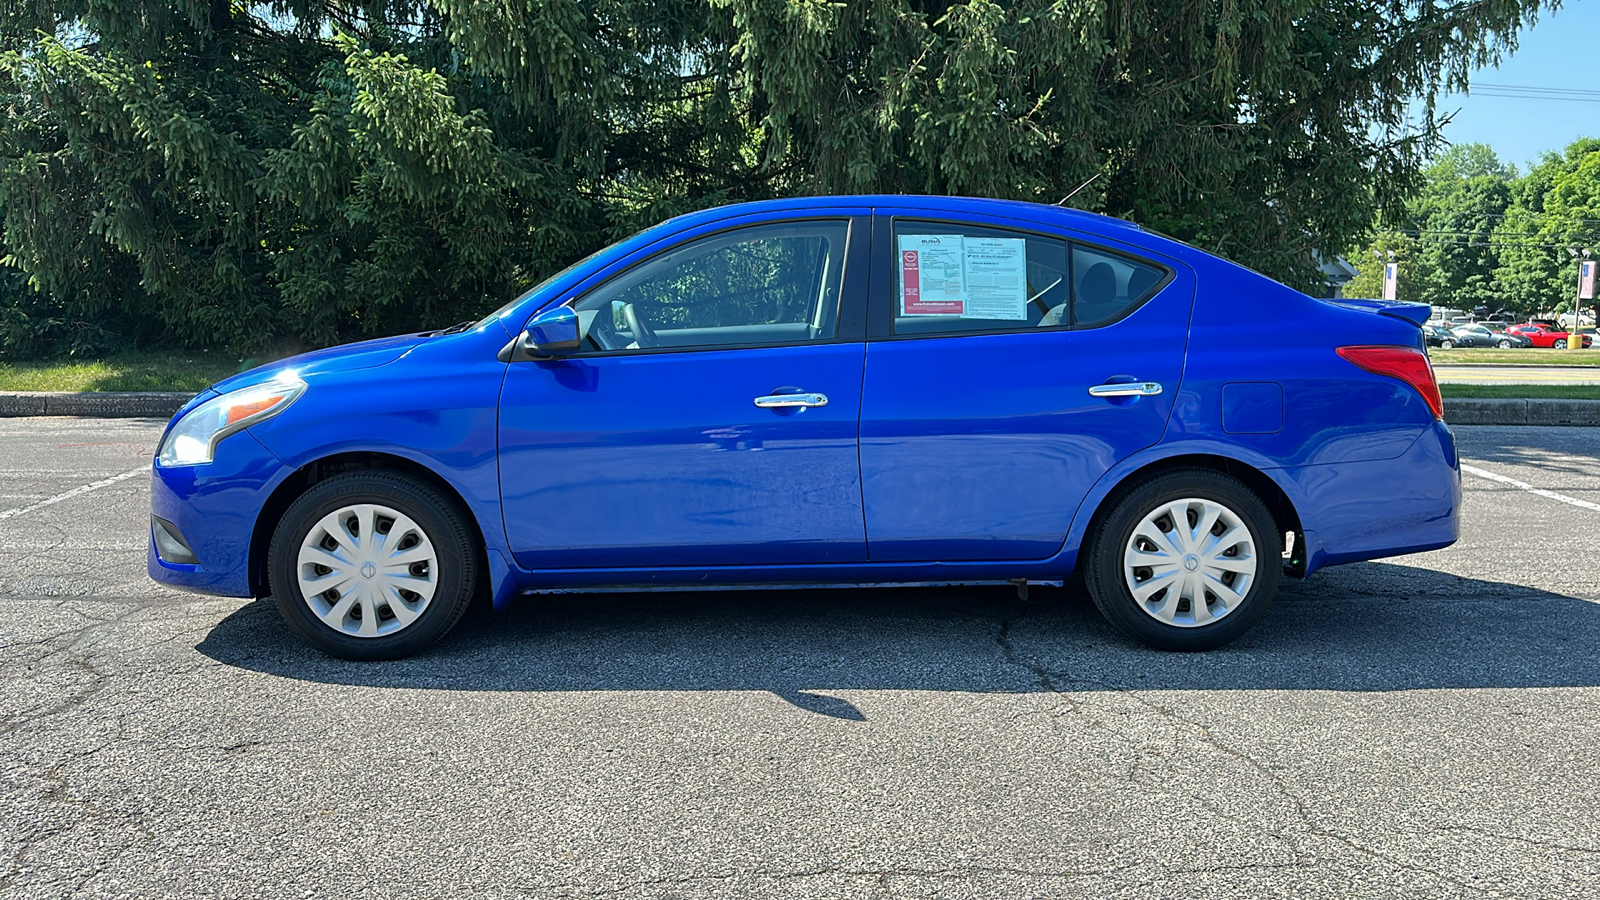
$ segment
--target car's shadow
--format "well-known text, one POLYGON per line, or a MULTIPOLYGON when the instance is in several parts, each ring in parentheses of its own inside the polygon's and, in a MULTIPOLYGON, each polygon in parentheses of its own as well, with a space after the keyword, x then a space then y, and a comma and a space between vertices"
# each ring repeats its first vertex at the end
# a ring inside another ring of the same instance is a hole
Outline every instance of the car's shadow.
POLYGON ((867 690, 986 692, 1197 689, 1208 690, 1302 689, 1350 691, 1504 687, 1586 687, 1600 685, 1600 604, 1524 587, 1389 564, 1361 564, 1324 571, 1306 582, 1286 580, 1277 603, 1258 626, 1235 644, 1203 655, 1160 653, 1132 644, 1110 629, 1081 592, 1034 589, 1027 603, 1008 589, 828 590, 582 595, 523 597, 501 611, 475 607, 444 642, 421 656, 391 663, 352 663, 329 658, 298 643, 285 628, 270 600, 247 604, 218 624, 196 649, 225 664, 297 679, 333 684, 477 691, 769 691, 807 710, 843 718, 861 718, 855 707, 830 693, 867 690))

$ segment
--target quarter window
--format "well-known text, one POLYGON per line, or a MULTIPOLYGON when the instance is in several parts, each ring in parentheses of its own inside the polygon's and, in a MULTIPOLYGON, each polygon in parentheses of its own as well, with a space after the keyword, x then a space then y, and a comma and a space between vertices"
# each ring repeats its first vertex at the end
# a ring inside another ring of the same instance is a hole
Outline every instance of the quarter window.
POLYGON ((830 340, 835 337, 848 227, 847 221, 828 220, 753 226, 700 239, 647 261, 588 294, 574 304, 588 350, 607 350, 756 346, 830 340))
POLYGON ((1107 323, 1119 317, 1148 298, 1162 282, 1165 273, 1155 266, 1123 256, 1076 244, 1072 250, 1075 287, 1072 314, 1072 324, 1087 327, 1107 323))

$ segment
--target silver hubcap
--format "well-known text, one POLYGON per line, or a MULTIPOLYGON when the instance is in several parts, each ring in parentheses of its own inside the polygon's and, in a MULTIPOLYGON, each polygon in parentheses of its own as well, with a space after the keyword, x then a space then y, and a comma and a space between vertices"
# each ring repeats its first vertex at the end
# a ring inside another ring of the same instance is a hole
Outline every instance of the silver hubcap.
POLYGON ((435 595, 438 557, 430 540, 418 524, 396 510, 377 504, 357 504, 329 513, 308 531, 299 550, 297 573, 301 595, 314 613, 328 626, 347 635, 366 638, 387 636, 405 628, 417 620, 435 595))
POLYGON ((1188 628, 1207 625, 1229 614, 1243 602, 1257 573, 1258 558, 1250 532, 1235 512, 1212 500, 1192 498, 1165 502, 1147 514, 1133 531, 1124 552, 1124 580, 1142 611, 1165 624, 1188 628))

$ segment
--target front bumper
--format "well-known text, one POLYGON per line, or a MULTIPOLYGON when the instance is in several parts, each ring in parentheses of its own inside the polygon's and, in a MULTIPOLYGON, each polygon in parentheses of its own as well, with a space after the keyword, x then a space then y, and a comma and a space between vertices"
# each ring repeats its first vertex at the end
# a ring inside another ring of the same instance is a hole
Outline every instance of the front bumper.
POLYGON ((166 521, 193 553, 194 563, 173 561, 163 558, 153 526, 148 536, 147 571, 158 582, 191 591, 222 596, 243 597, 253 596, 251 585, 262 580, 251 575, 252 544, 259 515, 273 491, 290 473, 283 463, 246 430, 228 437, 219 443, 212 463, 193 466, 153 467, 151 487, 151 514, 166 521))

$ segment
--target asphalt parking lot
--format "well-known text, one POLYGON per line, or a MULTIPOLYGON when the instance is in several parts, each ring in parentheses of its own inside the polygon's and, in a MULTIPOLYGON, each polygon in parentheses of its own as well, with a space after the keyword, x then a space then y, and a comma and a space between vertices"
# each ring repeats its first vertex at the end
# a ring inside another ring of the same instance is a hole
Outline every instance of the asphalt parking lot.
POLYGON ((1600 428, 1460 428, 1467 478, 1463 540, 1449 550, 1327 571, 1287 586, 1263 623, 1236 645, 1207 655, 1158 654, 1120 640, 1073 591, 934 590, 635 595, 525 600, 500 613, 476 609, 436 651, 405 662, 353 665, 323 657, 291 640, 269 602, 206 598, 167 591, 145 578, 147 464, 160 422, 17 418, 0 423, 0 895, 10 896, 1047 897, 1595 897, 1600 878, 1600 428))

